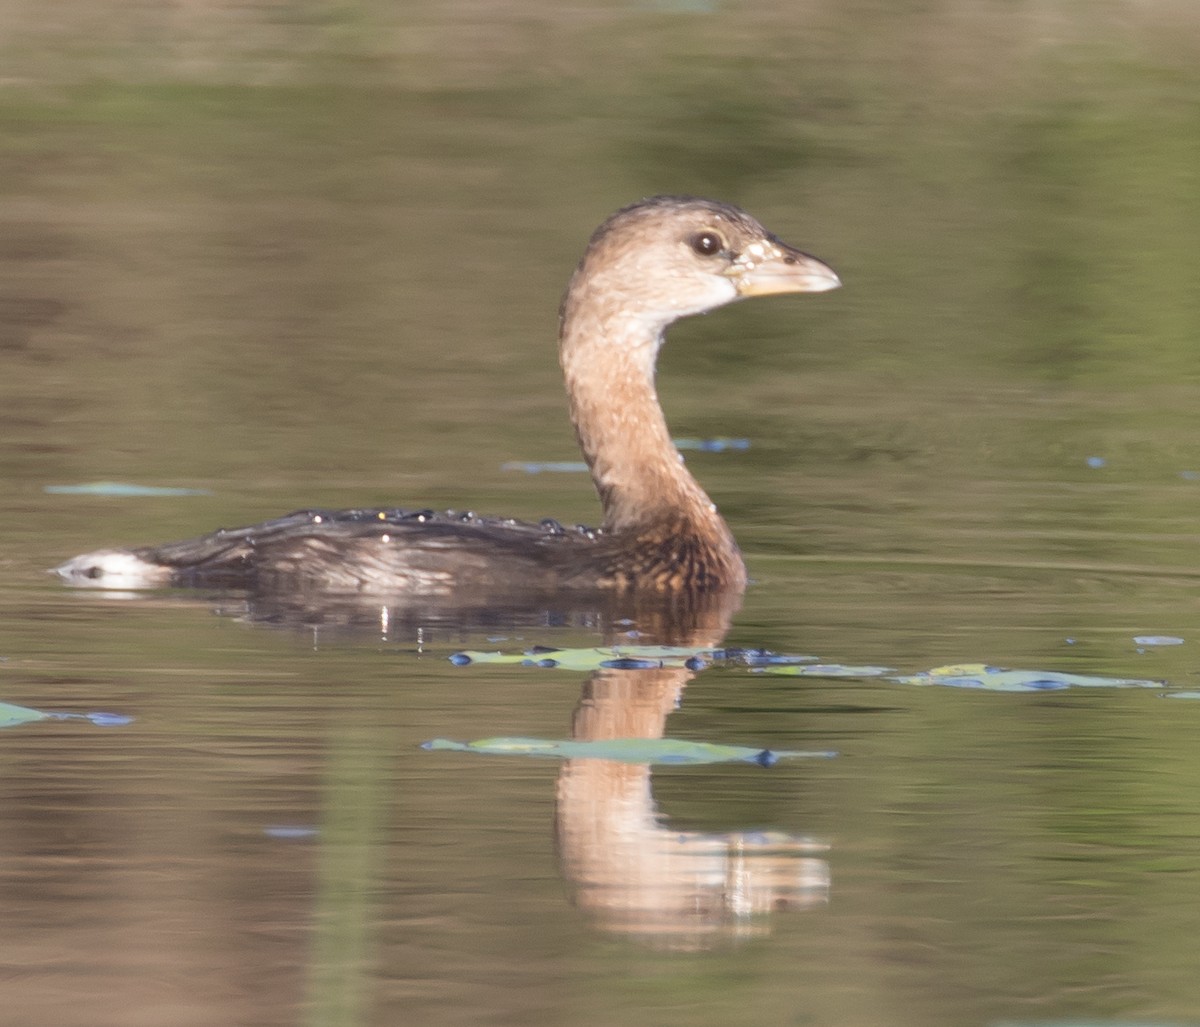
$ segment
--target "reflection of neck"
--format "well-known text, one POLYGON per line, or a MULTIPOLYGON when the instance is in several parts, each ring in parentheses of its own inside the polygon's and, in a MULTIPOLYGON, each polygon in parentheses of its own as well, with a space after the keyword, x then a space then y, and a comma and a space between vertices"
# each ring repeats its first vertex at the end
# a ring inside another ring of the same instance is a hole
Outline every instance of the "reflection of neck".
POLYGON ((680 669, 633 671, 610 670, 597 672, 585 684, 574 714, 571 735, 573 739, 592 741, 629 738, 658 739, 664 737, 666 717, 678 706, 685 683, 693 676, 691 672, 680 669))
MULTIPOLYGON (((810 856, 811 843, 782 835, 764 848, 760 833, 704 833, 665 826, 653 800, 651 767, 597 759, 579 759, 565 762, 557 785, 556 828, 563 873, 574 889, 577 904, 592 913, 605 929, 681 949, 707 948, 722 936, 760 933, 768 928, 764 916, 776 909, 809 907, 828 900, 828 868, 824 860, 810 856)), ((575 739, 658 738, 691 673, 681 669, 650 671, 603 670, 588 682, 574 716, 575 739)))
MULTIPOLYGON (((557 786, 556 827, 564 873, 575 889, 578 903, 599 915, 609 928, 621 933, 670 932, 686 901, 680 894, 680 865, 660 845, 662 832, 652 794, 650 766, 598 759, 570 760, 562 767, 557 786)), ((662 738, 667 716, 674 709, 691 672, 679 669, 655 671, 600 670, 586 685, 574 715, 572 736, 577 739, 662 738)))

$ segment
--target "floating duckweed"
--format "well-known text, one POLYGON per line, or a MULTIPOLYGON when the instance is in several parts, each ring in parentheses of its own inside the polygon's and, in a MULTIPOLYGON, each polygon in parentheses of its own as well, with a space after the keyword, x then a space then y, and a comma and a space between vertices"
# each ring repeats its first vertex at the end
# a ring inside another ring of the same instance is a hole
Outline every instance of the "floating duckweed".
POLYGON ((285 825, 271 825, 263 828, 263 833, 270 837, 289 840, 313 837, 317 835, 317 829, 312 827, 285 825))
POLYGON ((600 666, 605 668, 618 669, 657 669, 663 666, 663 661, 633 657, 619 657, 609 660, 601 661, 600 666))
POLYGON ((0 702, 0 727, 7 727, 19 724, 32 722, 49 718, 49 714, 30 708, 4 702, 0 702))
MULTIPOLYGON (((599 669, 632 671, 674 668, 697 672, 716 664, 748 666, 754 671, 789 677, 880 679, 899 684, 929 685, 997 691, 1053 691, 1076 687, 1162 687, 1162 681, 1085 675, 1053 671, 1013 669, 983 664, 950 665, 899 676, 891 667, 817 662, 814 656, 779 654, 760 649, 636 645, 561 649, 536 645, 522 653, 510 653, 463 650, 448 657, 454 665, 485 664, 504 664, 587 672, 599 669)), ((1180 639, 1156 644, 1180 644, 1180 639)))
POLYGON ((103 481, 72 485, 48 485, 43 488, 46 494, 90 495, 127 498, 196 496, 212 494, 210 490, 204 489, 152 486, 103 481))
POLYGON ((528 474, 536 474, 544 472, 555 473, 587 473, 588 467, 584 461, 561 461, 531 462, 511 461, 503 464, 501 469, 507 471, 521 471, 528 474))
MULTIPOLYGON (((103 712, 90 712, 82 716, 97 726, 124 726, 132 723, 134 718, 126 715, 103 712)), ((73 715, 61 715, 54 715, 64 719, 73 715)))
POLYGON ((684 647, 631 645, 627 646, 558 649, 553 647, 534 646, 521 653, 508 653, 467 650, 456 652, 448 658, 457 666, 472 664, 503 664, 547 668, 558 668, 580 671, 592 671, 600 668, 634 670, 670 667, 685 667, 688 660, 700 656, 710 656, 715 650, 699 647, 684 647), (555 654, 551 658, 544 654, 555 654))
POLYGON ((707 764, 730 762, 745 762, 770 768, 782 759, 803 758, 829 759, 838 755, 832 751, 794 751, 688 741, 679 739, 654 739, 632 738, 592 741, 558 740, 512 737, 498 737, 465 742, 442 739, 435 739, 421 743, 421 748, 430 751, 452 751, 491 755, 546 757, 565 759, 601 759, 631 764, 668 765, 707 764))
POLYGON ((1058 690, 1074 687, 1161 687, 1162 682, 1142 679, 1113 678, 1048 671, 1009 669, 980 664, 961 664, 941 667, 911 675, 891 677, 887 679, 901 684, 924 685, 939 685, 951 687, 997 691, 1037 691, 1058 690))
POLYGON ((762 648, 727 648, 714 650, 714 659, 718 659, 755 667, 775 665, 787 665, 817 662, 817 657, 810 655, 780 654, 762 648))
MULTIPOLYGON (((586 671, 600 668, 630 670, 653 669, 676 667, 696 671, 702 670, 715 663, 754 667, 787 667, 799 664, 816 664, 816 657, 809 655, 781 654, 762 649, 722 648, 630 644, 606 647, 563 649, 536 645, 519 654, 465 650, 453 654, 448 658, 458 666, 480 663, 552 667, 586 671), (555 653, 554 661, 539 661, 531 658, 544 653, 555 653)), ((891 668, 865 668, 845 667, 835 664, 823 664, 823 676, 857 677, 872 676, 890 672, 891 668)))
POLYGON ((750 449, 751 443, 749 439, 741 438, 716 437, 703 439, 689 438, 678 438, 673 440, 677 449, 716 453, 731 451, 742 451, 750 449))
POLYGON ((877 677, 894 672, 892 668, 877 666, 847 666, 836 664, 812 664, 790 665, 773 664, 759 668, 764 673, 783 676, 797 676, 827 678, 864 678, 877 677))
POLYGON ((107 727, 112 726, 123 726, 133 722, 133 718, 125 715, 103 712, 91 712, 84 714, 60 712, 47 712, 0 701, 0 727, 8 727, 43 720, 86 720, 97 726, 107 727))

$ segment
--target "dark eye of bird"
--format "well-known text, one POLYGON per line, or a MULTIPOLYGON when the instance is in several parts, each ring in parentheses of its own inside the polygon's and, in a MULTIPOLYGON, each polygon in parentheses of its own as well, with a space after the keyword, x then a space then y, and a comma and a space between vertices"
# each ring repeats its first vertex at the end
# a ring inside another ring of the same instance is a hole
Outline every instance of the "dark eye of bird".
POLYGON ((702 231, 693 236, 690 241, 691 246, 695 252, 703 256, 711 256, 720 252, 724 247, 723 241, 717 233, 710 231, 702 231))

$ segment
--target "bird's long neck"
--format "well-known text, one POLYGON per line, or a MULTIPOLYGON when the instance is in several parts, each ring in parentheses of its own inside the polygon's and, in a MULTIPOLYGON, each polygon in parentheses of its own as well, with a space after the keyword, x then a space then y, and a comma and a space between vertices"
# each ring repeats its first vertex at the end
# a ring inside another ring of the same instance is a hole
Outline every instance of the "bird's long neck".
POLYGON ((647 533, 673 526, 708 536, 717 546, 737 552, 731 534, 707 495, 684 465, 672 441, 654 386, 655 361, 669 317, 640 310, 610 291, 591 288, 577 277, 564 302, 560 335, 560 359, 565 375, 572 421, 603 506, 605 531, 647 533))

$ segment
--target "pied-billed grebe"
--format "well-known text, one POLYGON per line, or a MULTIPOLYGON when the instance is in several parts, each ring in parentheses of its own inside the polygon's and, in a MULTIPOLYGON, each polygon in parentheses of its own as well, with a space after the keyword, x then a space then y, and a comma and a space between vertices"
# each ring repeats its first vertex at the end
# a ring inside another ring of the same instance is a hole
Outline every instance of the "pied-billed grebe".
POLYGON ((841 283, 826 264, 781 242, 741 209, 713 201, 686 197, 654 197, 619 210, 596 230, 568 287, 560 312, 560 353, 574 426, 604 509, 601 529, 565 529, 552 520, 536 524, 464 513, 379 509, 336 511, 306 510, 247 528, 221 530, 199 538, 155 547, 97 551, 76 557, 56 569, 71 584, 120 589, 180 584, 285 589, 315 587, 335 593, 443 594, 471 588, 677 590, 741 589, 746 579, 743 561, 732 534, 673 446, 655 390, 655 361, 667 327, 678 318, 705 312, 743 297, 834 289, 841 283))

